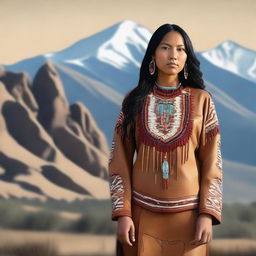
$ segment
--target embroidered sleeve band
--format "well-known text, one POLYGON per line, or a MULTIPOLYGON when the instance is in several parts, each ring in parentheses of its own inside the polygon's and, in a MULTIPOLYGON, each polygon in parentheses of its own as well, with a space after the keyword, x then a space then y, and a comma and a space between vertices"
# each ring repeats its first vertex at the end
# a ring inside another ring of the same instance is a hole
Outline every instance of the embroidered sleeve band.
POLYGON ((212 183, 209 187, 208 193, 207 195, 206 208, 210 210, 215 212, 216 214, 221 215, 222 205, 222 182, 220 179, 216 178, 214 178, 212 183))
POLYGON ((113 211, 115 211, 124 207, 124 189, 122 177, 119 175, 112 175, 110 178, 110 190, 112 202, 112 207, 113 211))

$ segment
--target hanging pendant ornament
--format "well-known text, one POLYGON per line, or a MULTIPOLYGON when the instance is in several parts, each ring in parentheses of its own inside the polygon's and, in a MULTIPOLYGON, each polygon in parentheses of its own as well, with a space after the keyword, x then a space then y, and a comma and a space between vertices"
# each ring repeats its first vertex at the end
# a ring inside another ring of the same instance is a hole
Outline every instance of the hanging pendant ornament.
POLYGON ((169 174, 169 164, 167 160, 167 153, 165 153, 164 160, 162 164, 162 172, 163 184, 163 188, 166 189, 168 188, 169 174))
POLYGON ((149 64, 149 71, 150 75, 154 75, 155 71, 155 63, 154 59, 152 59, 149 64))
POLYGON ((187 65, 187 64, 185 64, 184 69, 184 77, 186 80, 188 76, 187 65))

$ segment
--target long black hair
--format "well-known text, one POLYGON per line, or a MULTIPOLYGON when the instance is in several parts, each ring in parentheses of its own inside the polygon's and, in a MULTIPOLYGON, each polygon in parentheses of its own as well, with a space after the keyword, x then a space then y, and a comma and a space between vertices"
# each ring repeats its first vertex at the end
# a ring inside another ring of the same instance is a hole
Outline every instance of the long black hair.
POLYGON ((135 127, 135 118, 136 114, 140 112, 142 107, 143 102, 146 96, 151 90, 157 78, 157 66, 154 75, 150 75, 149 70, 149 64, 152 59, 152 57, 155 53, 156 49, 164 37, 168 32, 175 31, 179 32, 183 38, 185 46, 185 49, 187 56, 186 62, 187 66, 188 76, 186 80, 184 77, 184 70, 181 70, 178 75, 179 80, 184 87, 189 87, 205 89, 204 82, 202 78, 202 73, 200 70, 200 63, 195 54, 193 48, 192 43, 188 35, 182 28, 175 24, 164 24, 157 29, 153 34, 149 42, 141 65, 139 79, 138 84, 136 87, 126 94, 122 104, 122 111, 124 116, 124 120, 122 125, 123 133, 122 131, 123 140, 127 133, 127 128, 130 123, 131 131, 128 133, 134 137, 135 127))

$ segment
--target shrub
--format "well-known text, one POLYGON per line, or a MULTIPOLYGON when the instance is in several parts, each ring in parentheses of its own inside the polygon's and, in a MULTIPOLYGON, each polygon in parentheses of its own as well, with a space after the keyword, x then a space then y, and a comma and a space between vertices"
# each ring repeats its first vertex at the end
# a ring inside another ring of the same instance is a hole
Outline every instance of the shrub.
POLYGON ((84 215, 77 221, 74 224, 72 230, 78 232, 83 232, 99 234, 114 234, 115 232, 115 225, 108 216, 104 215, 104 213, 103 212, 101 216, 100 214, 94 215, 92 214, 84 215))
POLYGON ((24 218, 24 220, 20 227, 21 229, 32 230, 57 230, 61 227, 61 223, 63 222, 62 218, 56 213, 47 211, 41 211, 39 212, 31 213, 27 214, 24 218))
POLYGON ((214 233, 214 238, 252 238, 253 236, 251 228, 249 225, 244 225, 243 223, 239 222, 226 221, 226 222, 215 228, 214 233))

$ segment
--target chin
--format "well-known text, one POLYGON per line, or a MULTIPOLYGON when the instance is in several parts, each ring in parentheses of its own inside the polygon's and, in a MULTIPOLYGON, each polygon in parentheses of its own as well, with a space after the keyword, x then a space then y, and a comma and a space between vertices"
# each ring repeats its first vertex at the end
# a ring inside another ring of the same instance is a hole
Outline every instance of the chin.
POLYGON ((178 75, 178 72, 162 72, 166 75, 170 75, 168 76, 174 75, 178 75))

